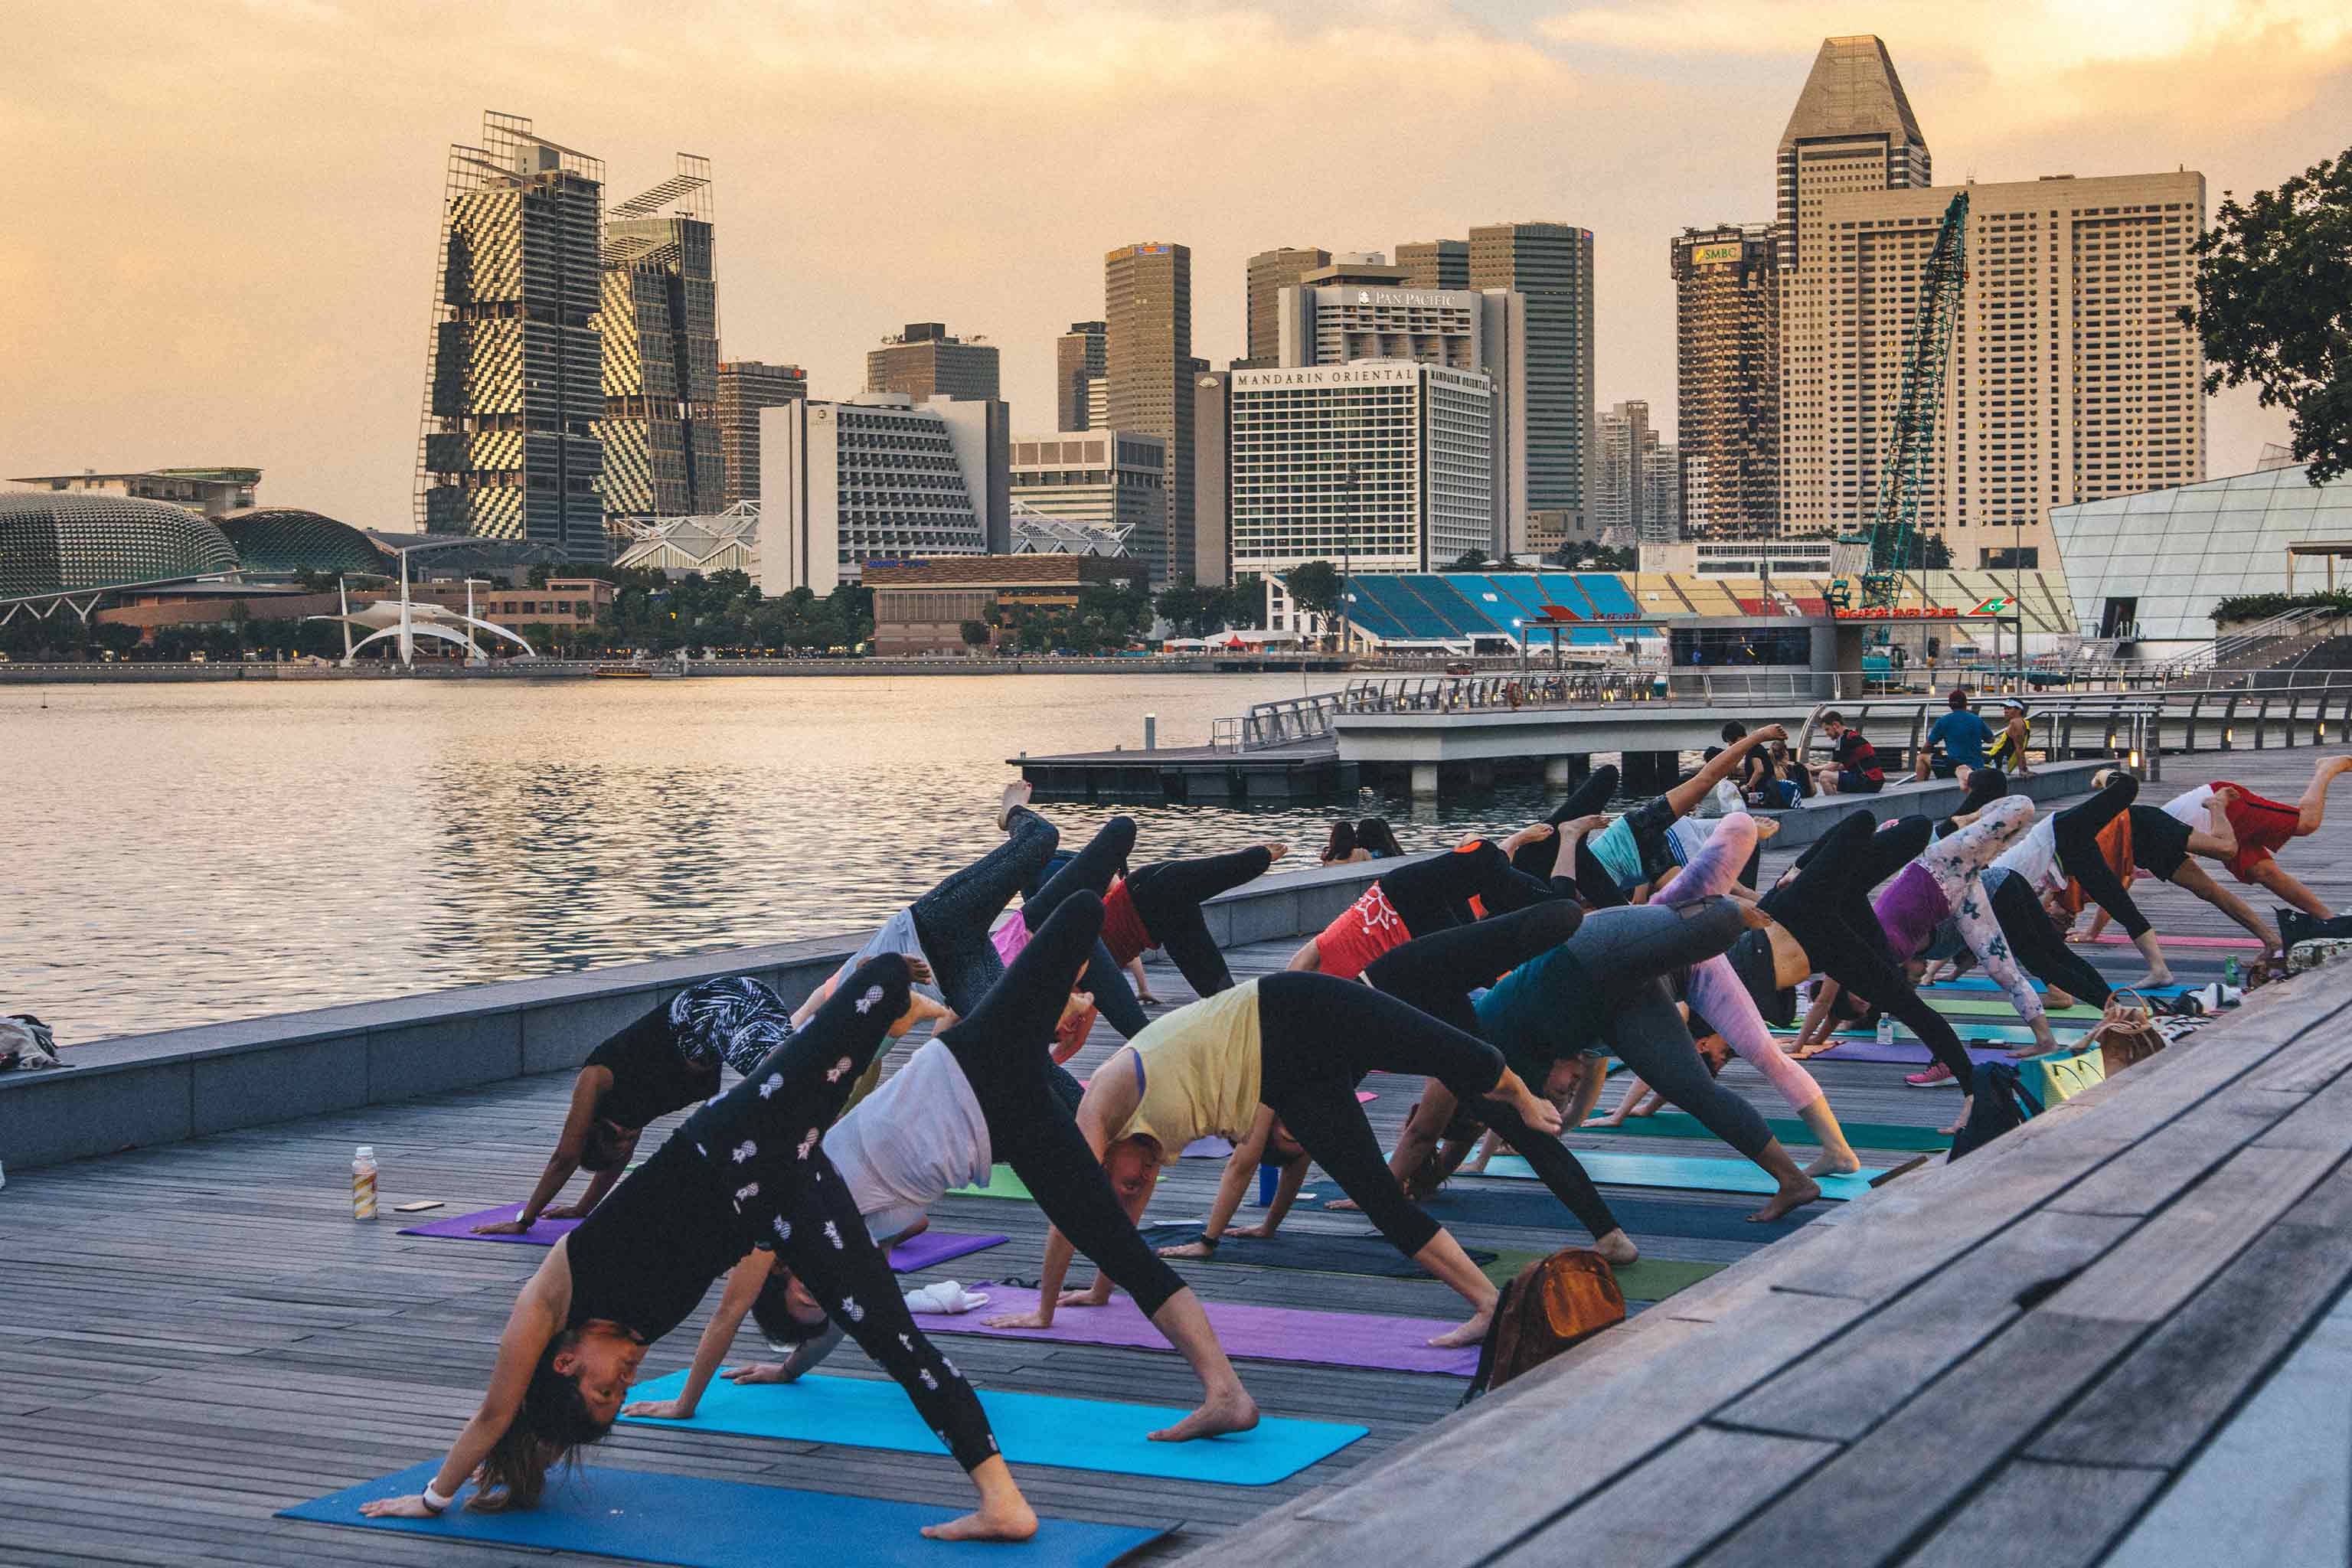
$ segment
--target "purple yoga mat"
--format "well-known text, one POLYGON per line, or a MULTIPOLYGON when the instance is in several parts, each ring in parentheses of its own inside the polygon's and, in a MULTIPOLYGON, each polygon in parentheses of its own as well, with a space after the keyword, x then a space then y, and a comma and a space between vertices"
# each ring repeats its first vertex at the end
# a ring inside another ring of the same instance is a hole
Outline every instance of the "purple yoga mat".
MULTIPOLYGON (((522 1206, 518 1204, 436 1220, 400 1230, 399 1234, 484 1242, 500 1242, 548 1247, 577 1226, 581 1221, 541 1219, 525 1234, 484 1236, 472 1233, 473 1225, 517 1218, 522 1206)), ((888 1250, 888 1260, 895 1272, 910 1272, 1001 1245, 1008 1239, 1005 1236, 983 1236, 929 1230, 888 1250)))
MULTIPOLYGON (((1931 1051, 1922 1043, 1900 1040, 1883 1044, 1873 1038, 1841 1041, 1825 1051, 1816 1053, 1816 1058, 1857 1062, 1889 1063, 1926 1066, 1934 1060, 1931 1051)), ((1971 1063, 2014 1062, 2004 1047, 1979 1047, 1968 1045, 1967 1051, 1971 1063)))
MULTIPOLYGON (((1478 1348, 1436 1349, 1423 1342, 1459 1326, 1457 1321, 1256 1306, 1220 1301, 1202 1302, 1224 1351, 1231 1356, 1470 1377, 1476 1368, 1478 1348)), ((1034 1310, 1037 1291, 994 1282, 969 1287, 992 1298, 987 1307, 961 1315, 919 1314, 917 1320, 928 1333, 973 1333, 994 1337, 1170 1351, 1172 1347, 1129 1297, 1119 1293, 1106 1307, 1059 1309, 1051 1330, 985 1328, 988 1317, 1034 1310)))

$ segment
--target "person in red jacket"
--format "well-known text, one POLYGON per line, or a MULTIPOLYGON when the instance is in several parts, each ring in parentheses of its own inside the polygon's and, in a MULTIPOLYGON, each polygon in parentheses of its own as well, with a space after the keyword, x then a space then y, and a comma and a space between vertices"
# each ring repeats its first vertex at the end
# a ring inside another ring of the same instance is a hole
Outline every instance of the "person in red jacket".
POLYGON ((1836 710, 1822 713, 1820 721, 1824 734, 1834 743, 1833 762, 1819 768, 1817 774, 1820 789, 1826 794, 1876 794, 1884 787, 1885 776, 1873 746, 1862 736, 1859 730, 1847 724, 1836 710))

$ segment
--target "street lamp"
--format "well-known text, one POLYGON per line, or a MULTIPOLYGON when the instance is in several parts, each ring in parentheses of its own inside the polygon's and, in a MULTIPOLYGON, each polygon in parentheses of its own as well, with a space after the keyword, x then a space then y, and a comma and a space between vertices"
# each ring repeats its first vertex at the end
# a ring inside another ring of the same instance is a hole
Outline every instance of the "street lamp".
POLYGON ((1520 672, 1524 679, 1528 672, 1527 647, 1522 618, 1513 617, 1510 624, 1513 628, 1517 647, 1520 672))
POLYGON ((1356 480, 1355 470, 1350 467, 1342 468, 1339 476, 1342 501, 1340 519, 1343 548, 1340 652, 1345 658, 1350 650, 1350 617, 1347 607, 1354 599, 1350 587, 1352 573, 1352 522, 1356 480))

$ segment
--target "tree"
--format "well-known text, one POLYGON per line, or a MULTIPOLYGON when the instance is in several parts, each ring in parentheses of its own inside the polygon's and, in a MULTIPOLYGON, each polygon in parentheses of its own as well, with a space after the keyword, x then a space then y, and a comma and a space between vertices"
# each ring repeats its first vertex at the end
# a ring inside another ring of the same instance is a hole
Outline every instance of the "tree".
POLYGON ((1947 542, 1939 536, 1930 535, 1925 539, 1922 552, 1922 563, 1925 570, 1944 571, 1952 569, 1953 563, 1951 553, 1947 542))
POLYGON ((2197 259, 2197 306, 2178 310, 2179 321, 2198 330, 2210 368, 2203 384, 2208 394, 2252 382, 2259 387, 2261 405, 2290 410, 2293 458, 2309 464, 2308 482, 2317 487, 2352 469, 2352 317, 2345 303, 2352 298, 2352 148, 2241 205, 2228 192, 2212 226, 2189 247, 2197 259))
POLYGON ((988 646, 992 639, 992 630, 985 622, 975 619, 962 621, 960 629, 962 642, 969 647, 976 649, 988 646))
POLYGON ((1475 572, 1489 564, 1489 557, 1482 551, 1474 548, 1465 551, 1453 563, 1452 569, 1456 571, 1475 572))
POLYGON ((1331 562, 1311 561, 1279 574, 1286 591, 1302 614, 1312 614, 1317 619, 1319 629, 1327 628, 1339 609, 1343 587, 1342 577, 1331 562))

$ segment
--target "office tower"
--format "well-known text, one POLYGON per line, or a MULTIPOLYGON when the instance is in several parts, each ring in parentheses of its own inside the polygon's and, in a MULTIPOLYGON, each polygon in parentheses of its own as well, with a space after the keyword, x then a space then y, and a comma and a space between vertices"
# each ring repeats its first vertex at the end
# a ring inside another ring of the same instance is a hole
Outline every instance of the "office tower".
POLYGON ((601 488, 607 521, 709 513, 722 505, 724 458, 716 423, 719 341, 714 263, 713 210, 709 159, 679 153, 675 177, 607 210, 604 226, 600 314, 604 407, 596 430, 604 447, 601 488))
POLYGON ((537 136, 529 119, 486 111, 481 145, 450 147, 420 443, 417 518, 427 531, 478 535, 549 546, 583 563, 609 559, 600 485, 603 451, 594 429, 604 410, 599 332, 602 163, 537 136))
POLYGON ((1645 537, 1643 478, 1648 455, 1656 449, 1658 438, 1649 423, 1649 406, 1645 401, 1631 400, 1611 405, 1597 420, 1597 466, 1589 510, 1604 541, 1613 544, 1637 542, 1645 537))
POLYGON ((1427 571, 1446 567, 1467 551, 1487 552, 1492 542, 1492 387, 1483 374, 1399 362, 1232 372, 1230 382, 1225 483, 1231 570, 1268 575, 1311 560, 1324 560, 1356 569, 1427 571))
POLYGON ((760 410, 807 397, 806 371, 796 365, 773 365, 752 360, 720 363, 717 379, 717 417, 722 458, 722 508, 761 497, 760 410))
POLYGON ((1640 537, 1643 543, 1669 544, 1679 542, 1682 491, 1678 447, 1676 443, 1657 441, 1654 439, 1652 447, 1643 454, 1641 477, 1640 537))
POLYGON ((1158 436, 1169 443, 1167 546, 1171 562, 1193 558, 1193 411, 1190 252, 1184 245, 1152 242, 1122 247, 1106 255, 1107 426, 1158 436))
POLYGON ((1125 539, 1126 554, 1145 563, 1150 583, 1163 585, 1172 576, 1165 545, 1167 444, 1159 437, 1129 431, 1066 431, 1014 437, 1011 449, 1011 496, 1032 513, 1115 533, 1125 539))
POLYGON ((1690 228, 1670 241, 1670 268, 1675 289, 1677 342, 1676 430, 1685 474, 1682 488, 1682 532, 1696 538, 1769 537, 1778 531, 1780 501, 1780 283, 1775 230, 1768 224, 1726 224, 1705 229, 1690 228))
POLYGON ((996 400, 938 400, 920 404, 907 394, 883 392, 847 402, 796 400, 761 412, 762 507, 760 584, 765 594, 782 594, 801 586, 823 595, 842 581, 857 581, 866 560, 1010 552, 1007 405, 996 400))
POLYGON ((1775 171, 1782 268, 1796 268, 1821 222, 1821 205, 1831 196, 1888 189, 1926 187, 1931 184, 1930 153, 1883 41, 1874 35, 1825 37, 1779 144, 1775 171))
POLYGON ((1276 343, 1276 311, 1279 290, 1298 281, 1306 272, 1330 265, 1331 254, 1320 248, 1282 247, 1252 255, 1246 265, 1245 321, 1247 350, 1244 360, 1234 362, 1234 368, 1268 367, 1278 363, 1276 343))
POLYGON ((1096 377, 1089 381, 1087 387, 1087 428, 1107 428, 1108 422, 1108 378, 1105 375, 1096 377))
MULTIPOLYGON (((2203 227, 2203 175, 2178 173, 1971 184, 1966 230, 1968 268, 1931 462, 1922 483, 1919 521, 1960 569, 2055 569, 2050 508, 2202 479, 2206 457, 2200 339, 2173 313, 2194 298, 2191 246, 2203 227)), ((1782 317, 1782 530, 1846 534, 1868 525, 1918 304, 1917 285, 1952 193, 1930 188, 1858 192, 1822 199, 1816 238, 1790 283, 1815 304, 1801 318, 1782 317)))
POLYGON ((994 399, 1000 397, 998 349, 977 338, 968 342, 948 333, 941 322, 908 323, 899 334, 883 339, 883 346, 867 353, 867 393, 903 393, 919 401, 933 399, 994 399))
MULTIPOLYGON (((1189 567, 1197 584, 1224 586, 1232 582, 1230 546, 1230 389, 1233 372, 1198 372, 1192 378, 1195 410, 1195 490, 1194 552, 1189 567)), ((1183 562, 1171 562, 1171 574, 1179 574, 1187 568, 1183 562)))
POLYGON ((1094 428, 1091 414, 1091 389, 1104 378, 1107 363, 1107 323, 1098 321, 1072 322, 1068 331, 1056 340, 1056 402, 1058 427, 1067 432, 1094 428))
POLYGON ((1527 300, 1513 291, 1407 288, 1372 279, 1365 264, 1318 269, 1281 292, 1279 363, 1286 367, 1344 364, 1360 361, 1410 361, 1485 374, 1495 394, 1491 442, 1496 466, 1490 488, 1496 507, 1490 538, 1482 551, 1506 556, 1527 512, 1527 466, 1520 433, 1526 426, 1527 300), (1345 284, 1325 280, 1345 272, 1352 279, 1345 284))
MULTIPOLYGON (((1556 222, 1498 223, 1473 227, 1469 236, 1470 287, 1478 290, 1505 289, 1525 296, 1525 423, 1519 443, 1525 456, 1528 511, 1560 513, 1557 532, 1572 534, 1583 525, 1593 441, 1593 247, 1591 231, 1556 222)), ((1528 525, 1527 535, 1510 540, 1511 551, 1540 546, 1537 527, 1528 525)))
POLYGON ((1396 263, 1406 270, 1406 285, 1418 289, 1465 289, 1471 287, 1469 277, 1469 247, 1465 240, 1438 240, 1401 243, 1395 249, 1396 263))

